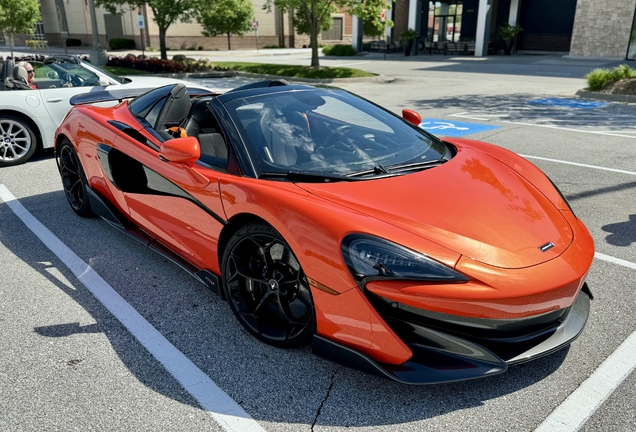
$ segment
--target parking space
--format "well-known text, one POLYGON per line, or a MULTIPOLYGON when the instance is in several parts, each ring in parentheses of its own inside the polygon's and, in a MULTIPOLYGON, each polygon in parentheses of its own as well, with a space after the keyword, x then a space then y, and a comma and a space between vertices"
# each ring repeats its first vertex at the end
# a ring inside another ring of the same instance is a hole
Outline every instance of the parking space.
MULTIPOLYGON (((429 126, 443 126, 437 131, 468 128, 463 138, 484 140, 527 156, 559 186, 594 237, 598 253, 619 260, 596 259, 587 278, 595 298, 587 327, 571 347, 533 362, 511 368, 502 375, 476 381, 425 387, 409 387, 343 367, 314 356, 308 347, 286 350, 266 346, 247 334, 237 322, 226 303, 173 264, 97 219, 79 219, 66 204, 53 157, 41 156, 24 165, 0 169, 0 181, 39 222, 108 285, 153 330, 183 356, 177 365, 187 360, 236 405, 219 405, 219 396, 202 403, 186 378, 180 382, 175 371, 140 342, 148 332, 137 334, 86 289, 81 274, 74 273, 32 233, 7 204, 0 202, 0 259, 3 264, 0 292, 0 319, 4 349, 0 353, 0 430, 93 429, 176 430, 234 430, 218 417, 233 407, 244 410, 253 430, 284 431, 329 431, 352 430, 409 431, 535 430, 636 330, 634 282, 636 270, 620 262, 636 263, 636 139, 636 128, 628 122, 636 113, 636 106, 617 104, 578 107, 562 103, 556 91, 537 92, 516 82, 508 83, 509 93, 456 96, 438 101, 424 94, 413 98, 413 87, 432 77, 413 78, 409 76, 394 84, 354 83, 342 86, 400 113, 401 108, 417 108, 429 126)), ((630 373, 589 416, 583 430, 623 431, 636 429, 633 407, 636 399, 636 374, 630 373)), ((227 79, 203 83, 213 88, 230 88, 253 81, 249 79, 227 79)), ((468 78, 445 72, 448 78, 462 82, 468 78)))

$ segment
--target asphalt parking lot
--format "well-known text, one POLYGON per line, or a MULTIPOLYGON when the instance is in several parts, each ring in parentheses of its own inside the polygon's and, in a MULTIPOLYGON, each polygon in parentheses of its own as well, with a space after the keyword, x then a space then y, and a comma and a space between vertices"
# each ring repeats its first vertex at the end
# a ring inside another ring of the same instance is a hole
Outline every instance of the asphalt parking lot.
MULTIPOLYGON (((322 64, 345 64, 397 77, 394 83, 361 82, 336 84, 399 113, 402 108, 416 109, 440 135, 453 133, 499 145, 523 155, 544 170, 568 198, 576 215, 585 222, 595 241, 597 255, 587 280, 595 297, 586 330, 569 348, 487 379, 425 387, 409 387, 343 367, 313 355, 308 347, 286 350, 268 347, 246 333, 223 301, 171 263, 98 219, 80 219, 66 203, 53 156, 44 154, 21 166, 0 169, 0 312, 0 430, 200 430, 335 431, 344 430, 403 431, 512 431, 555 430, 636 431, 635 316, 636 236, 636 105, 614 103, 578 105, 573 92, 585 86, 582 76, 600 62, 529 56, 511 61, 505 59, 473 60, 423 56, 411 59, 374 55, 350 60, 324 60, 322 64)), ((248 82, 249 78, 198 81, 215 88, 229 88, 248 82)), ((271 60, 305 62, 306 56, 271 60)))

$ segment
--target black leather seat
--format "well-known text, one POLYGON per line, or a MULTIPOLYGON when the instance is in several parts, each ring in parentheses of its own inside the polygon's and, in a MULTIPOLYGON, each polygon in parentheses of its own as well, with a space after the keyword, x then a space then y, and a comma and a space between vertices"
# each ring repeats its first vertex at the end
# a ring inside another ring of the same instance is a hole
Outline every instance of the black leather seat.
POLYGON ((227 164, 228 150, 224 139, 217 121, 209 109, 208 104, 210 99, 201 99, 194 102, 191 107, 187 122, 184 127, 187 135, 197 137, 199 141, 201 152, 200 161, 213 166, 225 168, 227 164))
POLYGON ((155 124, 155 129, 159 131, 164 131, 171 127, 179 126, 188 115, 191 108, 190 98, 186 86, 183 84, 177 84, 171 91, 166 101, 157 117, 155 124))

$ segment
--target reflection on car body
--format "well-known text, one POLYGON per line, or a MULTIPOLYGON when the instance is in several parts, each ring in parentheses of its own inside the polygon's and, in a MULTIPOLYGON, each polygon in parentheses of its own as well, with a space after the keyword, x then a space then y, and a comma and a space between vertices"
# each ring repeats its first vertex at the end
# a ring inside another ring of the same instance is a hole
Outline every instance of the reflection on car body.
MULTIPOLYGON (((312 341, 314 352, 339 362, 407 384, 426 384, 478 378, 504 372, 507 366, 535 359, 569 345, 584 329, 592 295, 585 281, 595 252, 591 236, 559 191, 537 167, 510 151, 482 142, 459 139, 441 140, 417 127, 422 120, 416 112, 406 110, 403 118, 342 90, 265 81, 220 94, 191 94, 184 85, 165 86, 105 109, 90 106, 90 98, 82 95, 56 133, 56 154, 65 194, 73 210, 82 217, 95 213, 174 261, 226 300, 242 326, 259 340, 283 348, 312 341)), ((94 100, 102 101, 108 95, 94 94, 94 100)))

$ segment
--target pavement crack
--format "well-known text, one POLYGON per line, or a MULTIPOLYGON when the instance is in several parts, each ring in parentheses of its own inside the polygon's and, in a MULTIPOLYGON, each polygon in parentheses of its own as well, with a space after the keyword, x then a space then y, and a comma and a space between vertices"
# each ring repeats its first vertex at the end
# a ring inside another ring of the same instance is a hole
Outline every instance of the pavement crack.
POLYGON ((332 374, 330 384, 328 388, 325 396, 321 402, 311 426, 311 431, 313 432, 314 431, 314 427, 318 419, 321 414, 322 409, 325 403, 329 397, 334 384, 336 374, 337 374, 339 368, 336 368, 332 374))

